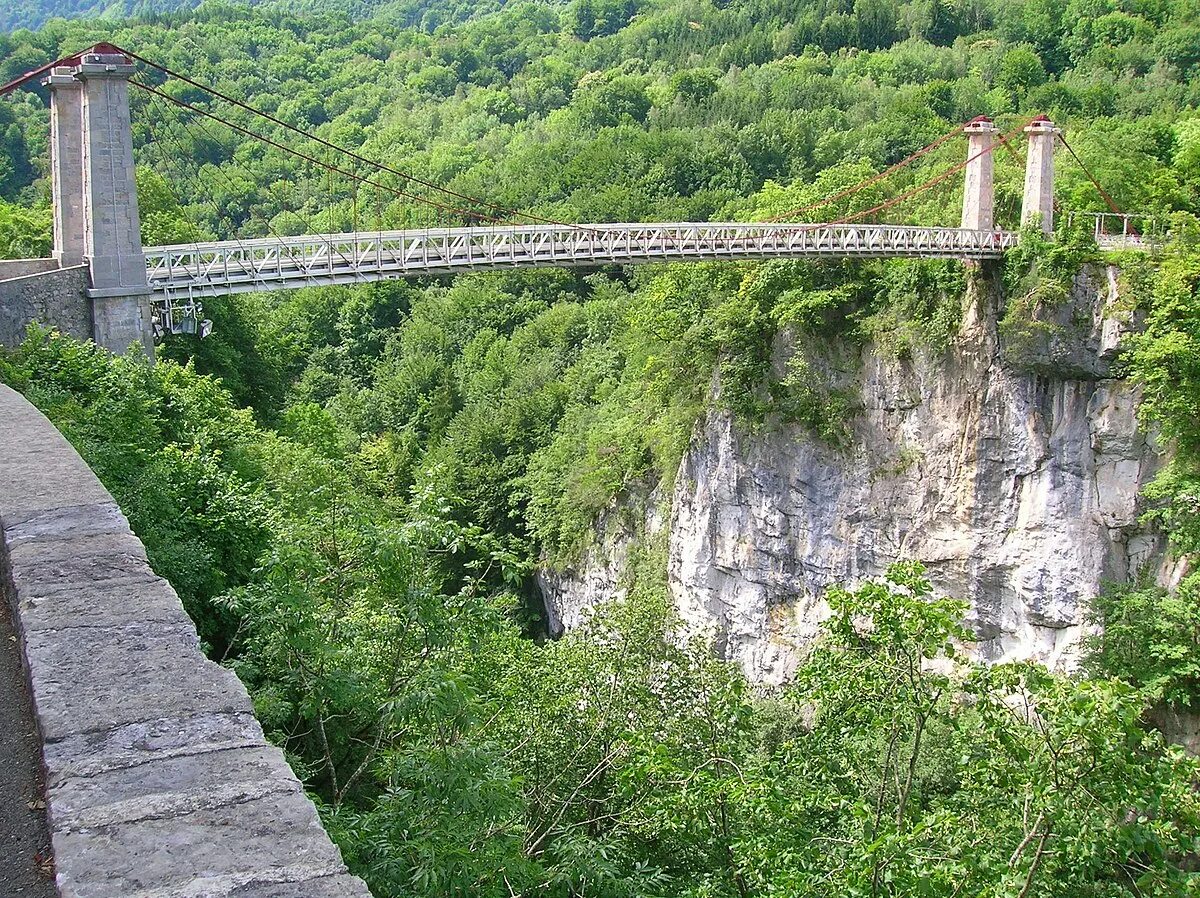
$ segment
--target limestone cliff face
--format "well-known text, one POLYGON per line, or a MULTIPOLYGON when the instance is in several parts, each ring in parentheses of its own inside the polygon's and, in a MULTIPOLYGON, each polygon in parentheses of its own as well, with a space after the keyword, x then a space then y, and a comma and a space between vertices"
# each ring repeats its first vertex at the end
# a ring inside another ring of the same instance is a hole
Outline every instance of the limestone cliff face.
MULTIPOLYGON (((669 584, 686 622, 715 632, 718 649, 763 684, 785 680, 826 612, 821 598, 827 586, 877 576, 897 557, 925 561, 937 592, 969 600, 978 656, 991 660, 1030 656, 1056 666, 1070 666, 1084 630, 1087 602, 1105 580, 1124 580, 1147 571, 1161 574, 1161 538, 1139 526, 1139 493, 1161 464, 1160 452, 1136 427, 1136 389, 1108 373, 1127 324, 1117 309, 1116 271, 1095 268, 1078 276, 1070 298, 1017 351, 999 334, 1000 291, 983 279, 969 290, 961 333, 946 354, 898 359, 865 347, 858 358, 826 357, 827 374, 860 397, 850 444, 841 450, 821 442, 800 426, 769 426, 751 434, 718 410, 699 423, 674 483, 667 520, 650 515, 648 530, 669 527, 669 584)), ((643 529, 600 521, 597 543, 574 570, 543 572, 540 581, 555 627, 571 627, 596 603, 620 592, 623 561, 643 529)))

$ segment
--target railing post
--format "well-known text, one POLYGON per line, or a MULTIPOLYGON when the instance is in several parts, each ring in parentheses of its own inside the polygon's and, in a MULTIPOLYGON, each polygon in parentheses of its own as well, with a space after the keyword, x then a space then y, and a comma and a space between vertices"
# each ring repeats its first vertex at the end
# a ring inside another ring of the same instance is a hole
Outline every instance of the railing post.
POLYGON ((153 358, 153 336, 151 328, 150 297, 137 203, 128 89, 128 80, 135 70, 129 58, 116 52, 94 52, 83 55, 73 74, 82 82, 83 162, 83 188, 85 220, 85 250, 90 271, 94 338, 96 343, 114 352, 123 352, 132 344, 139 344, 148 358, 153 358))
POLYGON ((1053 233, 1054 173, 1053 155, 1056 138, 1062 133, 1045 115, 1039 116, 1023 130, 1028 136, 1028 151, 1022 207, 1022 224, 1037 223, 1046 234, 1053 233))
POLYGON ((994 225, 994 162, 992 150, 998 130, 989 118, 981 115, 963 127, 968 139, 967 154, 968 163, 966 169, 961 227, 968 230, 991 230, 994 225))

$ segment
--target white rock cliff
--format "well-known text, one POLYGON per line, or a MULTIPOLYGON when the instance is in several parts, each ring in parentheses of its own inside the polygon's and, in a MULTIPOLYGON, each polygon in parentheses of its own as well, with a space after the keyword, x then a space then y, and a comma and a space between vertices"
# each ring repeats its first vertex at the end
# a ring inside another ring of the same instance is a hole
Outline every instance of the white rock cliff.
POLYGON ((798 425, 767 426, 752 434, 715 409, 698 425, 676 477, 667 520, 652 512, 642 528, 597 522, 598 541, 576 567, 539 576, 553 632, 576 625, 594 604, 622 593, 622 570, 630 548, 643 534, 669 526, 668 584, 688 625, 715 632, 719 652, 742 665, 752 679, 766 685, 786 680, 826 612, 821 596, 828 586, 878 576, 898 557, 924 561, 936 591, 970 601, 969 623, 979 637, 973 652, 982 659, 1034 658, 1054 666, 1071 666, 1085 630, 1088 601, 1106 580, 1125 580, 1148 573, 1167 577, 1160 536, 1140 525, 1140 491, 1162 464, 1161 454, 1136 425, 1137 390, 1107 371, 1128 324, 1117 308, 1117 272, 1096 268, 1080 273, 1068 302, 1050 314, 1050 326, 1017 363, 998 331, 999 288, 983 278, 972 284, 959 336, 945 354, 898 359, 864 346, 859 357, 826 364, 831 377, 857 394, 861 403, 847 448, 832 448, 798 425))

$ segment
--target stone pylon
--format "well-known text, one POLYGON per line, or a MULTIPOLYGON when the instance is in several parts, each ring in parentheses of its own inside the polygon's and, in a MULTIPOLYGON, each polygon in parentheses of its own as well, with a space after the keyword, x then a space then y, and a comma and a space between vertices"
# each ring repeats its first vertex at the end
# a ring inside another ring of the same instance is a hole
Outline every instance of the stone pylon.
POLYGON ((49 88, 51 113, 51 138, 50 147, 53 205, 53 257, 63 269, 83 264, 86 249, 83 164, 82 82, 75 78, 70 67, 56 67, 42 83, 49 88))
POLYGON ((994 226, 994 155, 992 151, 999 131, 989 118, 981 115, 963 127, 968 139, 966 170, 961 228, 971 230, 992 230, 994 226))
POLYGON ((1037 223, 1047 235, 1054 230, 1054 167, 1053 156, 1056 140, 1061 131, 1045 115, 1039 116, 1023 130, 1028 136, 1028 149, 1021 218, 1022 224, 1037 223))
POLYGON ((132 344, 139 345, 148 357, 154 357, 150 302, 137 201, 128 84, 135 67, 124 54, 92 51, 80 57, 78 65, 66 70, 55 70, 48 80, 57 114, 52 113, 52 150, 54 174, 55 245, 64 266, 81 255, 89 269, 94 342, 114 352, 124 352, 132 344), (68 85, 73 78, 79 88, 68 85))

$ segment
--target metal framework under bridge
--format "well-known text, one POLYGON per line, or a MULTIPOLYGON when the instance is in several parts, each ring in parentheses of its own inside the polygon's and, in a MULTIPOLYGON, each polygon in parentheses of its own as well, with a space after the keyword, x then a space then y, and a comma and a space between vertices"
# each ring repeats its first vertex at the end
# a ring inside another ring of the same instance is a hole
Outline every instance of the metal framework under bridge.
POLYGON ((508 225, 355 233, 230 241, 146 248, 147 275, 156 303, 187 305, 188 300, 238 293, 370 281, 508 267, 562 267, 659 262, 775 258, 924 258, 995 259, 1018 242, 1018 235, 1011 231, 863 224, 668 223, 662 224, 508 225))

